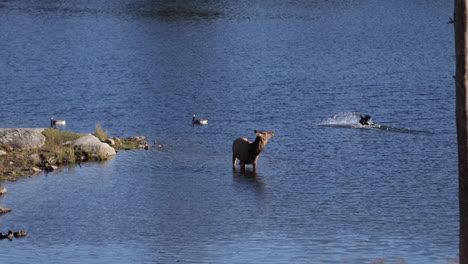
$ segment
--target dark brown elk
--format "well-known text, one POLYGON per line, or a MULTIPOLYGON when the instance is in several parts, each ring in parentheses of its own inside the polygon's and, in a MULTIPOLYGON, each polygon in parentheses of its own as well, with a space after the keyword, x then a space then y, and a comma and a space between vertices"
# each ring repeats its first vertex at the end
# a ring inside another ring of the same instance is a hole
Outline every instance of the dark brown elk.
POLYGON ((259 156, 266 146, 270 138, 274 136, 274 132, 263 132, 255 130, 256 138, 254 142, 250 142, 245 138, 238 138, 233 142, 232 149, 233 153, 232 157, 233 169, 237 168, 236 167, 236 160, 238 160, 241 167, 241 169, 245 169, 245 164, 252 164, 255 171, 259 156))

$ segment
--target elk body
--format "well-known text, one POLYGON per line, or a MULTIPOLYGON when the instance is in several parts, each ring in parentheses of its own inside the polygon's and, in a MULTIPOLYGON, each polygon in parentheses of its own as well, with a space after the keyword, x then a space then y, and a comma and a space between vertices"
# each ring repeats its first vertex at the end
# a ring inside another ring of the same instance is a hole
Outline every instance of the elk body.
POLYGON ((270 138, 274 136, 274 132, 263 132, 255 130, 256 138, 254 142, 250 142, 245 138, 238 138, 233 142, 232 149, 233 153, 232 157, 233 169, 237 168, 236 167, 236 160, 239 160, 239 163, 242 169, 245 169, 245 164, 252 164, 255 171, 256 165, 260 154, 265 148, 270 138))

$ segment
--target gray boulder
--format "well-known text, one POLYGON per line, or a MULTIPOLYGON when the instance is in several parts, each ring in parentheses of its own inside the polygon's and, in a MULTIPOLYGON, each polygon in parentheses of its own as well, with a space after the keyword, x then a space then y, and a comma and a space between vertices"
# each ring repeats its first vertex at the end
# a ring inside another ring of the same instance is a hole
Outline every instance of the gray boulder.
POLYGON ((42 133, 44 130, 44 128, 0 128, 0 145, 5 145, 10 147, 14 149, 30 149, 42 147, 45 143, 46 139, 42 133))
POLYGON ((110 146, 114 146, 115 144, 115 140, 111 138, 109 138, 104 141, 104 142, 110 145, 110 146))
POLYGON ((76 140, 67 142, 63 144, 71 144, 87 152, 93 153, 93 154, 101 156, 111 156, 116 155, 116 153, 115 149, 110 146, 106 143, 101 142, 98 138, 91 134, 88 134, 76 140))

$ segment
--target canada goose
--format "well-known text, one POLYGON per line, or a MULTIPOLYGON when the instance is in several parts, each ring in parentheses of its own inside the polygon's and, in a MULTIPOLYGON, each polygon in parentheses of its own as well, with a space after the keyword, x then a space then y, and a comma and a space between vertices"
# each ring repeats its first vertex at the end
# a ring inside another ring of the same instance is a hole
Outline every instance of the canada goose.
POLYGON ((358 112, 354 112, 354 114, 358 115, 360 118, 359 123, 362 125, 371 125, 372 123, 371 118, 372 120, 372 117, 368 115, 365 115, 365 116, 358 112))
POLYGON ((8 238, 10 240, 14 239, 13 238, 13 231, 9 230, 8 233, 9 234, 4 235, 4 238, 8 238))
POLYGON ((208 120, 206 119, 196 119, 195 113, 194 115, 193 113, 192 120, 192 124, 204 125, 208 124, 208 120))
POLYGON ((64 120, 54 120, 54 119, 52 116, 50 119, 50 123, 51 127, 53 127, 57 125, 65 125, 66 123, 66 121, 64 120))
POLYGON ((23 237, 27 236, 27 232, 22 230, 21 231, 13 232, 13 236, 17 238, 19 237, 23 237))

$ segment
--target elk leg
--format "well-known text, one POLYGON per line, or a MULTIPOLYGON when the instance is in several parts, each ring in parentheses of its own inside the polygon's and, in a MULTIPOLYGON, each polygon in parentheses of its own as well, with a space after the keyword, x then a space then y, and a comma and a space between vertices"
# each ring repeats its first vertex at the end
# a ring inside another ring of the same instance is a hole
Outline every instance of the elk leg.
POLYGON ((245 170, 246 164, 244 162, 240 162, 240 164, 241 170, 245 170))

